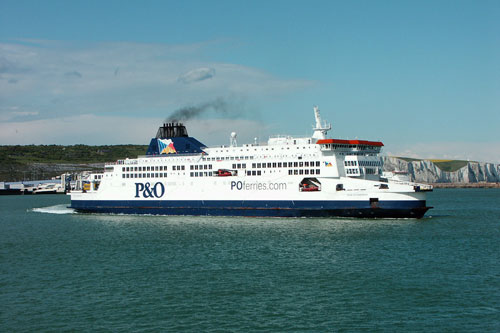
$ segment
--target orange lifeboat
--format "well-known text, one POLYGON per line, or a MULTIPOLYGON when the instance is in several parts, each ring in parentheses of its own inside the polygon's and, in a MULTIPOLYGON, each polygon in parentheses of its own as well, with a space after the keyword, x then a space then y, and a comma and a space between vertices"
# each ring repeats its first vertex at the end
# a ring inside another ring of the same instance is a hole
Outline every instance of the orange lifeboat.
POLYGON ((217 176, 222 177, 233 176, 233 173, 232 175, 231 171, 224 169, 220 169, 218 170, 217 171, 217 176))
POLYGON ((319 191, 319 187, 314 185, 307 184, 303 184, 302 189, 300 189, 304 192, 308 192, 319 191))

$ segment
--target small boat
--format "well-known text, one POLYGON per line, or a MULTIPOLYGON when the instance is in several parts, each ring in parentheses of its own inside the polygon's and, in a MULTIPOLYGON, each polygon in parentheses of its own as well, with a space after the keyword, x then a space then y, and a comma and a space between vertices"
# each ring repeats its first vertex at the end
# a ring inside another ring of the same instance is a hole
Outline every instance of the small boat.
POLYGON ((33 194, 62 194, 65 192, 64 189, 61 184, 49 183, 47 184, 40 184, 35 188, 33 190, 33 194))

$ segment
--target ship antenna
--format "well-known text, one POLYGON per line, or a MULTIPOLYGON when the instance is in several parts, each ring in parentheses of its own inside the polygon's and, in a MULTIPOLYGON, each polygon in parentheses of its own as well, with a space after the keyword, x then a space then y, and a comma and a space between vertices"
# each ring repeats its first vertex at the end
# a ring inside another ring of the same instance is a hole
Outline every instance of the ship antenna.
POLYGON ((329 130, 331 130, 331 124, 327 124, 326 120, 322 125, 321 121, 321 117, 320 112, 318 106, 314 106, 313 108, 314 110, 316 125, 317 126, 313 127, 314 132, 312 137, 318 140, 327 138, 326 137, 326 135, 329 130))
POLYGON ((237 146, 237 142, 236 139, 237 135, 236 132, 232 132, 230 138, 230 147, 235 147, 237 146))

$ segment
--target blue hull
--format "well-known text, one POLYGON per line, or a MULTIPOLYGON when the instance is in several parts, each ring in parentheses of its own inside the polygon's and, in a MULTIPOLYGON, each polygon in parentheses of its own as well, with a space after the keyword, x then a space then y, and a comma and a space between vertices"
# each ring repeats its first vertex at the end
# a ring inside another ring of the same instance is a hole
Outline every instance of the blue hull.
POLYGON ((387 218, 421 218, 430 207, 426 207, 426 201, 382 201, 372 204, 366 201, 228 201, 178 201, 152 200, 130 201, 111 201, 73 200, 70 207, 80 212, 95 213, 136 214, 167 215, 243 216, 256 217, 338 217, 387 218))

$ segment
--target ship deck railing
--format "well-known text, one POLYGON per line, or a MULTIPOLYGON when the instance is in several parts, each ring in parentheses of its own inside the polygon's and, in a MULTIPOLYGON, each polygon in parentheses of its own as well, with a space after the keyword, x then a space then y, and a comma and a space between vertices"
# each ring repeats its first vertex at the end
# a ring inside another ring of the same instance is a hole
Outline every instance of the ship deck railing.
POLYGON ((395 180, 389 179, 389 183, 392 183, 400 185, 416 186, 420 186, 420 188, 425 189, 429 189, 429 190, 433 189, 433 187, 432 185, 419 183, 409 181, 405 181, 395 180))
POLYGON ((140 155, 136 158, 153 158, 172 157, 183 157, 200 156, 205 154, 202 152, 199 153, 183 153, 171 154, 153 155, 140 155))
POLYGON ((136 158, 134 159, 118 160, 114 162, 106 162, 105 165, 113 166, 116 165, 135 165, 139 163, 139 159, 152 158, 152 159, 168 157, 175 157, 179 158, 184 157, 195 157, 197 156, 202 157, 203 153, 184 153, 182 154, 174 154, 152 155, 140 155, 136 158))

